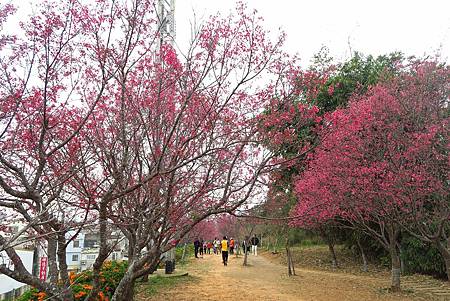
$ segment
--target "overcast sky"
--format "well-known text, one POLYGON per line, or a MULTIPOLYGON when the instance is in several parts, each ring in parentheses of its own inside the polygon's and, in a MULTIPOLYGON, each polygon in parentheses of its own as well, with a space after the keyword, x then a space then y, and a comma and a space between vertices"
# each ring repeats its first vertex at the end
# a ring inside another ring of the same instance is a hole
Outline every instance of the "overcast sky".
MULTIPOLYGON (((450 63, 450 0, 291 0, 247 0, 248 7, 256 9, 265 20, 266 28, 275 33, 280 27, 287 33, 286 50, 291 53, 298 53, 302 59, 303 64, 307 65, 313 54, 318 52, 322 46, 327 46, 332 56, 339 60, 348 59, 351 50, 375 55, 384 54, 394 51, 401 51, 409 55, 416 55, 420 56, 440 54, 446 61, 450 63)), ((236 0, 176 0, 175 14, 178 44, 183 48, 188 43, 190 36, 190 22, 194 20, 194 10, 198 20, 205 20, 210 15, 219 11, 226 16, 235 6, 236 0)), ((22 17, 30 13, 30 3, 37 4, 40 0, 0 0, 15 4, 20 7, 19 13, 10 25, 14 28, 22 17)))
MULTIPOLYGON (((377 55, 399 50, 409 55, 432 55, 439 53, 445 60, 450 61, 450 0, 430 0, 426 1, 410 0, 292 0, 247 0, 248 7, 257 9, 266 22, 267 30, 276 31, 280 26, 287 34, 286 49, 292 53, 299 53, 304 64, 308 64, 312 55, 318 51, 323 45, 328 47, 332 56, 338 59, 348 58, 350 50, 377 55)), ((205 19, 210 15, 218 11, 225 15, 235 7, 235 0, 176 0, 176 15, 177 39, 180 45, 187 43, 190 35, 190 28, 189 21, 193 21, 193 11, 195 11, 198 19, 205 19)))

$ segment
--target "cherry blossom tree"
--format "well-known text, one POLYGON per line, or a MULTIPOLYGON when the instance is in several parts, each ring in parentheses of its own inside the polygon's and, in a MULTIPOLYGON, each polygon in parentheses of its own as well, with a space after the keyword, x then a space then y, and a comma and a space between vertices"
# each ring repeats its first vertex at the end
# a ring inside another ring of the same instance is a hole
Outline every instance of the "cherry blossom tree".
MULTIPOLYGON (((180 60, 171 45, 164 45, 156 52, 150 51, 120 65, 111 85, 105 92, 109 100, 99 105, 94 116, 86 126, 86 136, 96 163, 95 168, 79 174, 74 185, 86 199, 92 200, 99 213, 100 227, 106 228, 109 223, 120 228, 129 241, 129 267, 112 300, 132 300, 134 280, 150 272, 164 252, 174 247, 195 225, 211 215, 233 211, 258 193, 259 178, 269 170, 273 153, 259 147, 258 116, 276 85, 276 79, 282 75, 279 66, 284 62, 285 56, 280 49, 283 37, 273 43, 267 39, 258 17, 253 13, 249 14, 241 4, 233 18, 214 17, 200 29, 186 57, 180 60), (257 87, 252 82, 265 76, 271 81, 266 85, 257 87), (90 192, 84 187, 97 187, 90 192)), ((111 249, 104 234, 100 245, 101 251, 94 268, 94 275, 98 275, 102 263, 111 249)), ((138 35, 138 31, 127 30, 127 32, 138 35)), ((135 44, 128 48, 133 51, 135 44)))
POLYGON ((420 217, 419 212, 439 212, 438 218, 434 215, 433 223, 444 220, 448 221, 447 215, 448 183, 442 177, 448 170, 447 158, 442 149, 448 138, 448 68, 433 62, 412 62, 412 63, 402 68, 399 76, 374 87, 364 96, 353 99, 348 108, 335 111, 328 119, 332 131, 317 149, 306 172, 300 176, 296 182, 296 190, 299 200, 298 204, 291 214, 302 217, 293 221, 293 225, 308 227, 338 219, 349 221, 377 240, 390 252, 392 263, 392 290, 400 290, 400 261, 398 249, 398 240, 401 229, 401 222, 420 217), (429 202, 430 198, 441 202, 429 202))
MULTIPOLYGON (((10 34, 6 33, 1 37, 0 80, 0 202, 1 210, 9 213, 12 219, 18 219, 26 224, 19 234, 8 239, 0 235, 0 249, 5 251, 14 264, 14 270, 0 265, 0 272, 21 282, 29 284, 60 300, 69 300, 73 298, 69 288, 69 282, 65 260, 66 234, 69 230, 79 230, 83 224, 90 222, 88 209, 79 206, 79 198, 66 183, 89 156, 84 149, 86 142, 82 140, 81 130, 92 115, 94 109, 103 96, 103 92, 114 71, 106 55, 102 53, 100 44, 107 45, 107 37, 96 35, 93 29, 95 23, 89 22, 90 15, 87 7, 74 0, 59 3, 45 2, 38 8, 38 13, 25 22, 20 23, 20 33, 10 34), (45 282, 27 271, 14 249, 22 233, 42 245, 49 260, 49 281, 45 282), (63 285, 59 287, 59 274, 63 285), (89 100, 85 93, 90 93, 89 100)), ((6 17, 15 11, 11 4, 1 7, 0 22, 6 22, 6 17)), ((11 220, 2 220, 1 224, 8 224, 11 220)))
MULTIPOLYGON (((65 247, 82 230, 89 226, 98 228, 100 235, 99 255, 94 263, 92 288, 86 300, 95 300, 100 290, 100 268, 114 247, 109 241, 112 230, 119 229, 128 241, 129 266, 111 300, 132 300, 134 283, 140 277, 152 272, 164 253, 170 249, 198 224, 212 215, 233 211, 249 200, 254 199, 263 191, 261 179, 281 162, 273 160, 277 154, 260 146, 265 136, 260 134, 261 113, 270 101, 284 98, 277 95, 281 90, 285 75, 296 71, 297 59, 288 57, 282 50, 284 35, 271 42, 262 26, 262 19, 240 3, 232 16, 214 16, 199 28, 186 54, 178 54, 170 44, 161 43, 153 0, 123 1, 101 0, 94 3, 87 1, 43 2, 35 16, 21 25, 25 37, 3 36, 1 46, 9 48, 2 57, 0 163, 1 205, 27 222, 27 232, 40 238, 49 257, 50 279, 47 283, 27 273, 14 251, 14 241, 0 240, 1 246, 15 262, 15 271, 0 267, 1 272, 19 281, 32 285, 56 300, 73 300, 65 259, 65 247), (67 238, 68 230, 76 230, 76 235, 67 238)), ((1 22, 13 11, 12 7, 4 6, 0 15, 1 22)))

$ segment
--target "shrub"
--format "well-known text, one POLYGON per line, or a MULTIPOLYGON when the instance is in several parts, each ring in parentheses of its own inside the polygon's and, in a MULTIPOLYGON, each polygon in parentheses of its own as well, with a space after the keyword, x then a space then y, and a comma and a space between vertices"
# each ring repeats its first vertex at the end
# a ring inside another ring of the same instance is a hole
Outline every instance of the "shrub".
MULTIPOLYGON (((127 261, 118 262, 116 261, 107 261, 103 264, 100 275, 101 290, 97 297, 97 301, 105 301, 110 299, 114 292, 120 280, 124 275, 127 269, 128 265, 127 261)), ((73 294, 76 301, 83 300, 90 292, 92 288, 91 284, 93 279, 92 275, 92 271, 84 271, 80 273, 71 273, 69 277, 73 294)), ((46 299, 46 294, 37 290, 34 288, 24 293, 17 301, 42 301, 46 299)))
POLYGON ((445 278, 446 276, 445 267, 445 263, 442 258, 438 250, 433 246, 410 236, 402 237, 402 251, 401 256, 404 262, 405 267, 405 271, 411 273, 419 273, 433 275, 433 276, 445 278))

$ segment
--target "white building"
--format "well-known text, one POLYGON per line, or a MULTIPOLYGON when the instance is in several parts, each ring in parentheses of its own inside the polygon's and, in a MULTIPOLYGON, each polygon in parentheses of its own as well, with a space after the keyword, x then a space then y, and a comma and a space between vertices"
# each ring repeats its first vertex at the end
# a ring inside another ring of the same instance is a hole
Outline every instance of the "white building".
MULTIPOLYGON (((23 283, 17 281, 5 275, 0 274, 0 300, 7 299, 5 298, 11 299, 15 296, 20 295, 28 286, 23 283)), ((17 254, 21 259, 24 265, 28 272, 32 273, 33 263, 33 251, 27 250, 16 250, 17 254)), ((14 268, 14 266, 5 252, 0 252, 0 264, 4 264, 12 269, 14 268)))
MULTIPOLYGON (((93 265, 99 254, 99 248, 86 248, 88 249, 84 249, 81 251, 80 270, 82 271, 90 269, 92 269, 93 265)), ((115 250, 108 256, 107 260, 121 261, 126 259, 124 256, 124 252, 121 250, 115 250)))
MULTIPOLYGON (((85 234, 80 232, 75 239, 71 241, 68 245, 66 249, 66 261, 68 268, 69 271, 72 271, 77 272, 81 270, 81 254, 85 244, 85 234)), ((71 231, 72 232, 69 232, 66 238, 69 239, 76 233, 71 231)))

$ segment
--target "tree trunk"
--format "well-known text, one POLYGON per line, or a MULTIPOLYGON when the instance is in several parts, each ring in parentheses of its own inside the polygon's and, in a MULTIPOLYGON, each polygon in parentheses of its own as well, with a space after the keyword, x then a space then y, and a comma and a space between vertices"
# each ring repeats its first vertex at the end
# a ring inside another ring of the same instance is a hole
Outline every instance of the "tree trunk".
MULTIPOLYGON (((95 301, 100 290, 100 276, 101 268, 104 262, 107 258, 109 254, 107 239, 108 232, 107 225, 107 201, 104 199, 102 199, 100 204, 99 215, 99 224, 100 242, 100 246, 98 255, 93 265, 92 274, 92 287, 93 287, 86 298, 86 301, 95 301)), ((131 260, 129 257, 129 261, 131 260)))
POLYGON ((329 239, 327 239, 329 250, 331 254, 332 258, 332 265, 334 268, 338 267, 337 257, 335 252, 334 243, 329 239))
POLYGON ((292 253, 288 244, 286 247, 287 260, 288 266, 288 275, 291 276, 296 276, 295 269, 292 257, 292 253))
POLYGON ((112 297, 111 301, 133 301, 134 299, 134 292, 135 280, 133 276, 133 272, 134 266, 130 266, 124 276, 120 281, 112 297))
POLYGON ((247 243, 249 242, 245 241, 244 242, 244 258, 243 265, 246 266, 247 266, 248 253, 247 250, 247 243))
POLYGON ((186 251, 187 245, 186 241, 184 244, 181 260, 181 262, 184 262, 185 258, 186 251))
POLYGON ((401 274, 404 274, 405 272, 405 264, 402 254, 403 256, 403 252, 401 247, 399 243, 398 247, 400 260, 400 266, 401 274))
POLYGON ((364 249, 361 244, 359 236, 358 235, 357 242, 358 246, 360 251, 363 263, 362 271, 366 272, 368 271, 368 264, 366 255, 364 249))
POLYGON ((289 252, 289 250, 287 246, 286 245, 286 250, 287 264, 288 272, 288 276, 292 276, 291 263, 289 252))
POLYGON ((66 244, 65 235, 63 234, 58 233, 58 242, 57 255, 60 273, 61 280, 63 281, 64 285, 68 286, 70 285, 70 281, 69 281, 66 258, 66 249, 65 242, 66 244))
POLYGON ((143 269, 137 272, 135 272, 134 279, 139 279, 137 278, 142 277, 142 282, 148 282, 149 278, 149 275, 155 273, 153 272, 157 270, 157 268, 161 261, 160 259, 155 259, 160 257, 158 256, 157 258, 156 256, 146 264, 143 269))
POLYGON ((338 263, 337 258, 334 247, 334 241, 326 232, 323 228, 320 228, 320 233, 327 243, 332 259, 332 265, 334 268, 338 267, 338 263))
POLYGON ((288 275, 291 276, 296 275, 295 272, 294 264, 293 263, 291 251, 290 249, 289 238, 286 239, 286 244, 285 246, 287 259, 288 269, 288 275))
POLYGON ((63 283, 62 288, 63 299, 69 301, 73 300, 73 296, 72 292, 70 288, 70 282, 67 268, 66 255, 66 246, 65 233, 63 232, 64 233, 59 233, 57 234, 58 238, 58 245, 57 254, 59 266, 60 276, 63 283))
POLYGON ((56 237, 53 235, 47 239, 48 243, 47 256, 48 254, 48 270, 49 268, 48 277, 48 281, 53 284, 57 284, 58 280, 58 273, 59 275, 57 264, 57 241, 56 237))
POLYGON ((444 260, 446 268, 447 280, 448 281, 450 282, 450 251, 447 247, 446 249, 445 245, 441 243, 443 242, 437 241, 435 244, 441 255, 444 260))
POLYGON ((396 292, 400 291, 400 283, 401 267, 400 258, 399 256, 396 248, 395 248, 390 252, 391 254, 391 260, 392 266, 391 277, 392 275, 391 287, 392 291, 396 292))
POLYGON ((292 252, 289 248, 289 252, 291 261, 291 265, 292 271, 294 276, 296 276, 295 267, 292 254, 292 252))
POLYGON ((392 224, 387 227, 389 239, 389 250, 391 258, 391 289, 394 293, 400 291, 400 285, 401 265, 400 258, 397 246, 397 240, 399 233, 398 229, 392 224))

